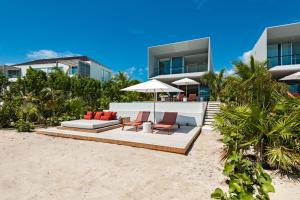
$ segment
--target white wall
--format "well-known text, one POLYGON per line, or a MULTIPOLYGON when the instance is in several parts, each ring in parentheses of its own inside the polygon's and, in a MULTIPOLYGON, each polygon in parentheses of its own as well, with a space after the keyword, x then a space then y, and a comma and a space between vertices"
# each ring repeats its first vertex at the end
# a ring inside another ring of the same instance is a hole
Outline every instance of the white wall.
POLYGON ((211 41, 209 37, 208 50, 208 71, 213 72, 213 59, 212 54, 211 41))
POLYGON ((262 61, 266 61, 267 59, 267 29, 264 30, 264 31, 257 42, 252 50, 251 54, 252 54, 255 60, 262 61))
MULTIPOLYGON (((25 65, 15 66, 16 68, 20 68, 21 70, 21 77, 24 77, 25 76, 27 71, 29 68, 30 67, 34 69, 48 68, 52 68, 56 67, 56 63, 49 63, 47 64, 39 64, 29 65, 25 65)), ((57 66, 60 68, 61 67, 65 73, 69 68, 69 66, 61 63, 57 63, 59 64, 57 66)))
MULTIPOLYGON (((156 117, 156 121, 162 120, 164 112, 178 112, 177 123, 183 125, 198 126, 202 126, 204 116, 206 107, 206 102, 156 102, 156 113, 155 111, 156 117)), ((134 102, 130 103, 110 103, 108 110, 118 112, 118 116, 122 116, 123 117, 127 116, 131 118, 131 120, 135 120, 137 115, 139 111, 150 111, 151 113, 149 117, 149 121, 153 121, 153 112, 154 106, 153 102, 134 102)))
POLYGON ((108 78, 107 75, 103 72, 107 72, 110 73, 110 77, 112 76, 112 72, 113 71, 109 70, 103 66, 98 64, 99 63, 92 62, 94 61, 89 61, 90 65, 90 77, 95 79, 98 80, 104 81, 109 80, 109 76, 108 78))

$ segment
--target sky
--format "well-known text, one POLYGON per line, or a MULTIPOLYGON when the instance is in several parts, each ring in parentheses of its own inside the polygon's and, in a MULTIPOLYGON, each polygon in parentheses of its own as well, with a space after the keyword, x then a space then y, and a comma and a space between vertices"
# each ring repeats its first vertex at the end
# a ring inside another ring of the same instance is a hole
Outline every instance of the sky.
POLYGON ((218 71, 223 68, 231 70, 233 61, 240 59, 245 59, 263 31, 265 27, 297 22, 300 22, 300 0, 287 0, 283 1, 275 0, 151 0, 147 1, 139 0, 84 0, 25 0, 0 0, 0 64, 12 64, 37 59, 63 56, 82 55, 88 56, 111 68, 114 72, 123 71, 135 79, 147 80, 147 48, 151 46, 205 37, 210 37, 212 47, 214 70, 218 71))

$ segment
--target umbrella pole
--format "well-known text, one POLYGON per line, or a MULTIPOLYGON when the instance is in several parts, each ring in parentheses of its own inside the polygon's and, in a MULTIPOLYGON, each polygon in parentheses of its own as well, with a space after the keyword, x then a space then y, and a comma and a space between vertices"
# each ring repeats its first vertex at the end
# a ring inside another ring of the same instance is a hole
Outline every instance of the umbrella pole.
POLYGON ((154 116, 154 119, 153 120, 155 124, 155 118, 156 120, 155 115, 155 103, 157 95, 157 94, 154 90, 154 114, 153 112, 154 116))
POLYGON ((186 86, 186 99, 187 97, 187 84, 186 86))

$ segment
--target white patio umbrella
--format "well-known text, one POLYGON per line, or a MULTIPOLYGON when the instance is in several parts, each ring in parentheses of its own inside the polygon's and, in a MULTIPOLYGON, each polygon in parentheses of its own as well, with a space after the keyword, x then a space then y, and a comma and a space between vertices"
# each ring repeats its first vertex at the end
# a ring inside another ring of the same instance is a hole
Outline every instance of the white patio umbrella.
POLYGON ((120 90, 123 91, 131 91, 147 93, 154 93, 154 123, 155 121, 155 105, 156 97, 157 93, 164 92, 183 92, 183 91, 179 89, 167 84, 154 79, 152 80, 151 80, 138 84, 122 89, 120 90))
POLYGON ((187 78, 184 78, 173 82, 172 83, 179 86, 184 85, 186 86, 186 97, 187 95, 187 86, 190 85, 199 85, 200 83, 191 79, 187 78))
POLYGON ((297 72, 293 74, 287 76, 279 80, 300 80, 300 71, 298 72, 297 72))

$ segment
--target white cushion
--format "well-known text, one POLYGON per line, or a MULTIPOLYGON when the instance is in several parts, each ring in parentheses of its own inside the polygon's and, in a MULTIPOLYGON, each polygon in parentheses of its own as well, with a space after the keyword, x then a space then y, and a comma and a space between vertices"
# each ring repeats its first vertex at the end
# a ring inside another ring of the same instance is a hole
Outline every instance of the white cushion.
POLYGON ((121 122, 118 120, 108 120, 110 121, 102 120, 86 120, 80 119, 82 120, 79 120, 65 121, 60 124, 65 127, 79 128, 86 129, 94 129, 101 128, 113 125, 119 124, 121 122))

